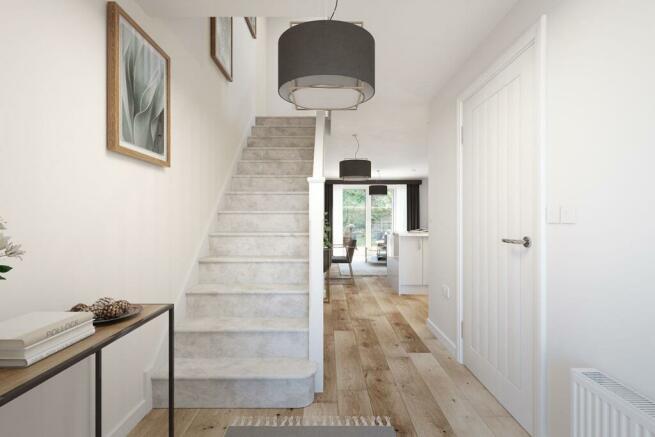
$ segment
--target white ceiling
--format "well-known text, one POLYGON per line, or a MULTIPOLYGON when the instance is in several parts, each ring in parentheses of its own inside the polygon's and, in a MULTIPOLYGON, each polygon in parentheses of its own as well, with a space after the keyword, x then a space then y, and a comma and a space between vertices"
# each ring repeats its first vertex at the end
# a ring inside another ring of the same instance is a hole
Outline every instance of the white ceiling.
MULTIPOLYGON (((372 100, 360 106, 359 110, 334 113, 332 137, 329 144, 327 173, 329 177, 335 176, 339 158, 352 155, 352 133, 358 133, 362 144, 360 155, 372 159, 374 169, 381 168, 383 177, 427 177, 427 127, 429 102, 518 0, 340 0, 335 19, 363 21, 365 27, 376 39, 376 93, 372 100)), ((149 15, 171 17, 218 16, 314 17, 329 15, 334 5, 333 0, 138 0, 149 15)))

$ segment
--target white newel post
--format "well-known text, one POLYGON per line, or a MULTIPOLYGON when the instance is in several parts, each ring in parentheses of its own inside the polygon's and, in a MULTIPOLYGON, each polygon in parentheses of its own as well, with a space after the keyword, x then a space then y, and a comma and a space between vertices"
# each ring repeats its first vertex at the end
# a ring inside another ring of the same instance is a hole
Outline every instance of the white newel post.
POLYGON ((308 178, 309 186, 309 246, 310 250, 309 259, 309 359, 317 363, 318 367, 315 380, 315 392, 323 392, 323 289, 324 285, 323 274, 323 221, 324 199, 324 186, 325 178, 313 178, 308 178))
POLYGON ((323 301, 324 286, 323 265, 323 238, 324 216, 324 190, 325 178, 323 174, 323 163, 324 149, 323 145, 325 130, 325 111, 317 111, 314 156, 313 176, 308 178, 309 192, 309 359, 315 362, 318 367, 315 377, 315 392, 323 392, 323 345, 324 341, 323 301))

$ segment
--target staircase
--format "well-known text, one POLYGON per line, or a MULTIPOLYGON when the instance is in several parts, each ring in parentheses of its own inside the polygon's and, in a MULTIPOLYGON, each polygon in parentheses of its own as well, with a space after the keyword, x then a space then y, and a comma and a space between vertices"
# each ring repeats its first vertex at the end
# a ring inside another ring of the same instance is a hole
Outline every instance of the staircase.
MULTIPOLYGON (((312 172, 315 120, 309 117, 258 117, 231 182, 231 187, 222 200, 215 229, 219 231, 209 235, 210 256, 199 259, 199 284, 186 292, 187 312, 185 320, 176 326, 175 345, 175 372, 176 408, 292 408, 303 407, 313 402, 316 364, 308 360, 308 177, 312 172)), ((153 406, 166 407, 168 395, 166 368, 152 373, 153 406)))

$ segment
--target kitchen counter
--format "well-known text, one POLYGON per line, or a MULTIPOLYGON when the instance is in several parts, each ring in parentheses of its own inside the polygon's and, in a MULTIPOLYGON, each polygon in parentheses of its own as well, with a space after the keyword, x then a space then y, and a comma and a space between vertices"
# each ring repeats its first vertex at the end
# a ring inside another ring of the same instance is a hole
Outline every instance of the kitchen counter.
POLYGON ((422 232, 409 232, 393 233, 389 240, 387 252, 387 257, 388 281, 391 287, 400 294, 427 294, 429 285, 429 247, 428 243, 429 233, 421 231, 422 232))

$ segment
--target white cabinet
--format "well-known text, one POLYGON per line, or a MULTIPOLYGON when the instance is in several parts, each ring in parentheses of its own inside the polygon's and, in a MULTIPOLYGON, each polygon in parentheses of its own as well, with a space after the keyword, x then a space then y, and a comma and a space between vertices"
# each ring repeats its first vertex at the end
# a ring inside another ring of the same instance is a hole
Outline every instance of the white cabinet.
POLYGON ((394 233, 390 241, 391 243, 388 248, 388 279, 390 284, 395 290, 401 294, 427 294, 428 290, 429 266, 428 243, 428 233, 424 232, 413 232, 411 233, 394 233))

